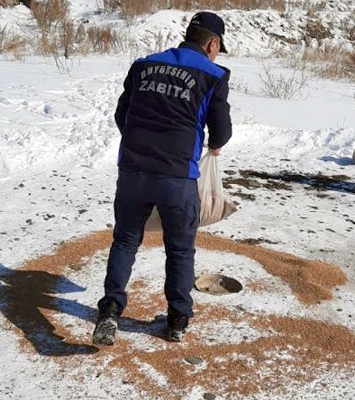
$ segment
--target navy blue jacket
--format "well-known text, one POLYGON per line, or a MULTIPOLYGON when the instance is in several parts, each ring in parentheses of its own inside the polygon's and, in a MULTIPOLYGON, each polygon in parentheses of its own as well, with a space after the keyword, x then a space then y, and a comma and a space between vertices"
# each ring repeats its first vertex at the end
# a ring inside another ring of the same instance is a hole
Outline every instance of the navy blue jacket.
POLYGON ((209 133, 208 146, 215 149, 224 146, 231 137, 230 107, 227 101, 230 71, 210 61, 205 52, 197 45, 184 42, 178 47, 137 60, 131 67, 124 84, 124 91, 119 99, 115 119, 122 135, 118 164, 121 169, 149 171, 161 174, 187 178, 196 178, 200 176, 198 162, 201 156, 204 139, 204 128, 207 123, 209 133))

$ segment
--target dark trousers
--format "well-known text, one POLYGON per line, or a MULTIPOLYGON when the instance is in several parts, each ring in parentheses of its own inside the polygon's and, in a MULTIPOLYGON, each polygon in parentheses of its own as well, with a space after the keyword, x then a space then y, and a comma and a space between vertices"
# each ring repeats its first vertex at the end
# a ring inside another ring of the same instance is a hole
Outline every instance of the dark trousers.
POLYGON ((194 258, 195 250, 194 243, 199 222, 200 208, 200 202, 196 180, 159 175, 151 173, 120 170, 115 201, 115 218, 114 239, 110 251, 105 282, 105 297, 99 301, 99 309, 108 302, 116 301, 122 314, 127 302, 127 296, 125 289, 130 277, 138 248, 143 239, 144 227, 153 207, 157 206, 162 221, 166 260, 165 266, 166 276, 164 291, 169 307, 176 311, 189 317, 193 316, 192 307, 193 302, 190 293, 194 285, 194 258))

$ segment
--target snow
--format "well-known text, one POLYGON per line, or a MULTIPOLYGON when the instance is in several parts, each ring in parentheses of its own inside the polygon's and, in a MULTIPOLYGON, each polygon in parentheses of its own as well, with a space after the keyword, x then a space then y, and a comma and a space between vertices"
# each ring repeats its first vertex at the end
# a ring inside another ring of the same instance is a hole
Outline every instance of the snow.
MULTIPOLYGON (((354 85, 346 82, 338 82, 335 86, 334 82, 314 79, 306 76, 306 85, 299 94, 300 98, 296 98, 291 101, 285 101, 280 99, 266 98, 263 92, 260 77, 264 77, 263 65, 254 61, 244 61, 242 65, 234 60, 224 60, 225 65, 233 70, 231 91, 235 99, 232 106, 237 123, 250 125, 262 123, 271 127, 288 128, 311 131, 333 129, 337 130, 346 129, 355 125, 355 90, 354 85), (242 86, 242 90, 233 90, 234 85, 237 89, 242 86)), ((275 59, 271 63, 273 72, 277 75, 286 75, 290 71, 283 67, 276 67, 281 62, 275 59)), ((320 133, 315 136, 324 135, 324 133, 320 133)), ((270 65, 269 61, 264 65, 270 65)))
MULTIPOLYGON (((290 100, 271 99, 263 95, 260 77, 265 62, 254 56, 268 48, 269 32, 295 34, 289 26, 304 23, 302 10, 294 11, 289 15, 289 24, 282 28, 275 12, 270 11, 222 11, 229 27, 238 26, 237 38, 227 33, 226 44, 233 54, 216 61, 232 70, 230 101, 234 135, 218 159, 223 178, 228 179, 231 169, 239 179, 243 170, 280 176, 279 182, 290 185, 290 190, 268 189, 264 184, 267 180, 253 176, 255 187, 244 187, 233 184, 225 191, 239 203, 238 211, 228 219, 202 230, 233 240, 260 239, 263 246, 309 259, 319 259, 338 265, 349 277, 348 283, 333 290, 334 299, 306 307, 282 280, 269 274, 259 263, 247 257, 226 252, 198 249, 196 256, 196 273, 223 273, 244 283, 263 281, 271 290, 253 291, 247 288, 236 295, 214 297, 195 291, 193 295, 196 304, 242 309, 253 315, 276 315, 325 321, 346 327, 355 333, 353 313, 355 300, 354 233, 355 215, 353 201, 355 190, 355 166, 351 158, 355 147, 355 90, 353 84, 319 79, 307 72, 307 84, 300 97, 290 100), (333 186, 328 182, 326 191, 317 190, 315 183, 319 174, 333 178, 333 186), (256 20, 265 27, 265 33, 251 26, 256 20), (252 201, 242 195, 256 196, 252 201), (299 175, 309 180, 297 181, 299 175)), ((3 270, 15 271, 25 261, 54 251, 61 242, 104 229, 113 222, 112 205, 117 175, 116 165, 119 137, 112 115, 132 58, 150 51, 178 43, 186 23, 192 14, 167 9, 138 19, 128 26, 116 16, 117 28, 127 30, 132 45, 123 55, 77 57, 59 70, 53 60, 32 56, 21 62, 1 57, 0 94, 0 294, 8 285, 3 270)), ((72 370, 59 365, 55 358, 26 352, 13 324, 0 314, 1 355, 0 392, 0 399, 78 399, 85 392, 85 398, 150 398, 131 382, 122 383, 126 374, 119 367, 113 377, 106 373, 110 362, 120 355, 106 353, 101 365, 93 358, 84 359, 74 354, 72 370)), ((61 311, 52 317, 60 326, 71 326, 71 335, 88 340, 93 328, 93 317, 97 301, 102 295, 107 251, 96 253, 81 271, 65 270, 65 276, 81 290, 67 290, 59 284, 56 297, 61 311), (82 313, 75 316, 75 305, 82 313)), ((272 399, 354 399, 355 381, 343 372, 328 371, 300 387, 290 383, 287 394, 273 392, 272 399)), ((253 342, 272 333, 258 330, 247 321, 236 323, 223 319, 205 325, 200 334, 207 344, 253 342)), ((149 249, 142 247, 138 254, 130 285, 143 279, 152 293, 162 293, 164 277, 164 256, 162 247, 149 249)), ((127 319, 119 335, 133 350, 151 352, 168 349, 167 342, 152 340, 145 327, 136 331, 127 319)), ((27 8, 20 6, 13 9, 0 9, 0 26, 30 27, 33 22, 27 8)), ((97 1, 79 1, 71 3, 71 13, 77 18, 91 18, 99 23, 114 23, 114 17, 96 13, 97 1)), ((168 386, 167 378, 152 366, 137 360, 141 372, 161 387, 168 386)), ((280 60, 269 57, 266 62, 281 73, 293 73, 280 60)), ((197 385, 183 398, 194 400, 202 398, 205 389, 197 385)), ((352 2, 342 1, 343 10, 337 14, 340 19, 351 13, 352 2)), ((157 330, 165 324, 158 315, 166 310, 157 310, 157 330)), ((270 393, 261 393, 251 398, 268 400, 270 393)), ((196 335, 201 325, 191 323, 191 332, 196 335)), ((335 11, 326 10, 324 20, 335 11)), ((287 360, 288 352, 277 357, 287 360)), ((207 369, 206 363, 195 368, 207 369)))

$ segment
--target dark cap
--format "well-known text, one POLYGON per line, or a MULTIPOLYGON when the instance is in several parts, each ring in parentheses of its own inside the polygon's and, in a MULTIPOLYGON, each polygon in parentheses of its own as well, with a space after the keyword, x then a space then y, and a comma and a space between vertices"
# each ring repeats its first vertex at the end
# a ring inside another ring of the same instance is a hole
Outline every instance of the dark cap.
POLYGON ((201 27, 206 29, 214 33, 220 37, 220 52, 227 53, 224 43, 223 38, 225 31, 225 26, 223 20, 218 16, 214 13, 210 12, 198 12, 191 18, 190 26, 193 25, 201 27))

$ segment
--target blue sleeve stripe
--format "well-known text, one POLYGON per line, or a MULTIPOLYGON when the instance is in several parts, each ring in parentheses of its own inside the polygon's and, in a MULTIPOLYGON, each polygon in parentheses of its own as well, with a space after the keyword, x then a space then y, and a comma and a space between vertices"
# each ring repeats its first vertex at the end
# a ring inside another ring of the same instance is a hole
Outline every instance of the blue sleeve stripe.
POLYGON ((196 128, 196 132, 194 149, 193 158, 189 162, 189 178, 196 178, 200 177, 200 172, 198 166, 198 161, 200 160, 202 152, 204 137, 204 129, 207 113, 208 108, 212 95, 214 91, 213 87, 207 94, 202 102, 197 114, 198 120, 196 128))
POLYGON ((188 177, 191 178, 199 178, 200 176, 200 170, 199 172, 198 162, 201 156, 204 138, 204 134, 203 130, 196 129, 195 134, 195 141, 193 159, 189 160, 188 173, 188 177))
POLYGON ((208 59, 208 57, 194 50, 187 48, 173 48, 161 53, 153 54, 143 59, 139 59, 135 62, 161 62, 176 66, 193 68, 201 70, 215 77, 220 78, 227 72, 221 68, 208 59))

